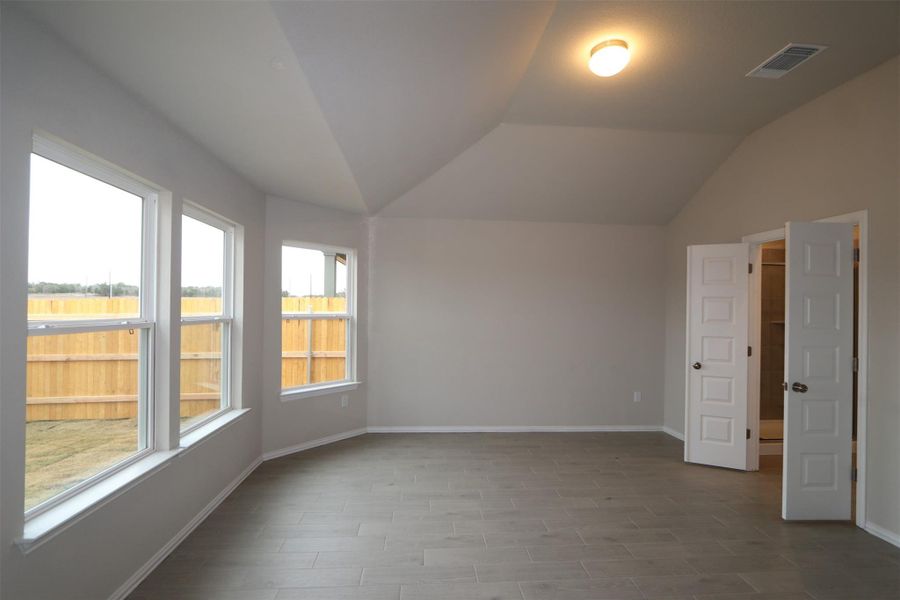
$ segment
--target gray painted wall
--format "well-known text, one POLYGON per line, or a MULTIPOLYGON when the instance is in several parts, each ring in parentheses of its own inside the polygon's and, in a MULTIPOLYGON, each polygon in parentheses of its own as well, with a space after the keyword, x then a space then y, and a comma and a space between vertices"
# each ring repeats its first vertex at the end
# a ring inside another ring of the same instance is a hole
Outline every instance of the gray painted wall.
POLYGON ((264 452, 279 450, 321 438, 366 426, 366 383, 368 336, 368 236, 366 219, 359 215, 273 198, 267 200, 266 223, 266 257, 263 368, 263 438, 264 452), (281 245, 284 240, 336 245, 357 249, 357 372, 364 385, 348 393, 349 407, 341 408, 340 393, 282 402, 280 393, 281 263, 281 245))
POLYGON ((662 420, 663 232, 659 227, 626 227, 552 223, 374 218, 373 226, 369 391, 369 426, 587 426, 660 425, 662 420), (633 391, 642 391, 643 401, 633 403, 633 391))
POLYGON ((0 232, 0 375, 0 556, 2 567, 1 597, 18 600, 105 599, 130 577, 238 475, 260 455, 262 314, 264 197, 165 120, 143 106, 117 84, 81 60, 71 49, 48 34, 15 9, 2 5, 2 122, 0 232), (20 532, 23 502, 25 347, 28 163, 34 129, 45 130, 170 190, 179 214, 182 197, 203 205, 246 227, 242 398, 251 411, 245 417, 174 460, 170 465, 25 556, 12 541, 20 532))
POLYGON ((737 242, 744 235, 780 228, 789 220, 813 220, 863 209, 870 210, 869 310, 868 519, 900 536, 900 435, 900 389, 898 379, 898 233, 900 108, 898 104, 898 82, 900 59, 895 58, 762 128, 745 139, 666 229, 666 326, 665 425, 683 432, 685 355, 685 247, 690 244, 737 242))

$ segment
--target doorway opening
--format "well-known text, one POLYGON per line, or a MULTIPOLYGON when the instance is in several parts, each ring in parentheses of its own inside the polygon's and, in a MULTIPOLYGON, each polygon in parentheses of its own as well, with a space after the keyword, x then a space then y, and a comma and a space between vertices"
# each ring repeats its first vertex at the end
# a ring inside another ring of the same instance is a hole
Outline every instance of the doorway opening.
POLYGON ((760 403, 759 426, 759 446, 760 468, 771 467, 775 460, 764 457, 780 457, 783 451, 784 431, 784 396, 783 383, 785 379, 784 367, 785 353, 785 240, 776 240, 760 245, 760 306, 759 323, 760 341, 759 345, 760 359, 759 393, 760 403))

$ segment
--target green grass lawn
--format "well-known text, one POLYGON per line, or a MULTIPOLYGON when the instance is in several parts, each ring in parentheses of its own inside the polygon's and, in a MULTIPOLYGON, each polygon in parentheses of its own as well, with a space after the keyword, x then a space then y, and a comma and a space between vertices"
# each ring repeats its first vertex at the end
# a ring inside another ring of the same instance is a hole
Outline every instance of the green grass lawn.
POLYGON ((26 510, 115 464, 136 452, 138 440, 136 419, 109 420, 43 421, 27 423, 26 428, 25 504, 26 510))

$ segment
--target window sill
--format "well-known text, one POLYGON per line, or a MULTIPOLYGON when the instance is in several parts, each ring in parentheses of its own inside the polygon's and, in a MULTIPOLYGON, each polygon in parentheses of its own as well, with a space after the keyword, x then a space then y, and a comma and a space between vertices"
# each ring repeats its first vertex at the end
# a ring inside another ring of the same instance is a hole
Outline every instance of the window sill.
POLYGON ((244 409, 231 409, 219 415, 197 428, 183 435, 180 439, 180 449, 186 450, 200 443, 214 433, 236 421, 249 412, 249 408, 244 409))
POLYGON ((26 521, 23 536, 15 541, 25 555, 29 553, 89 515, 110 501, 123 494, 154 474, 169 466, 176 457, 196 446, 248 413, 251 409, 232 409, 180 438, 180 447, 173 450, 155 452, 88 488, 56 506, 26 521))
POLYGON ((358 381, 348 382, 345 381, 336 383, 306 388, 281 391, 281 402, 288 402, 308 398, 338 393, 357 389, 362 383, 358 381))
POLYGON ((181 453, 181 449, 155 452, 75 495, 71 498, 25 522, 23 536, 15 541, 23 552, 27 554, 92 513, 105 504, 129 490, 152 475, 169 465, 174 457, 181 453))

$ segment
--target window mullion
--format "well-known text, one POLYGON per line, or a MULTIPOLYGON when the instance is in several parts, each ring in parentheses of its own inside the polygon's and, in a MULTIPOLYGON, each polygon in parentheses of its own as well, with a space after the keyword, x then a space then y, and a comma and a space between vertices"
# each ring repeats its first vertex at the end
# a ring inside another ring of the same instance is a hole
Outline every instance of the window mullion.
POLYGON ((226 409, 232 406, 231 383, 231 376, 232 372, 231 355, 232 351, 231 344, 231 324, 229 320, 227 323, 223 322, 221 335, 222 343, 220 370, 220 388, 221 392, 220 401, 220 409, 226 409))
POLYGON ((223 301, 222 312, 222 317, 232 318, 234 314, 234 263, 235 259, 234 254, 234 234, 233 229, 226 231, 224 243, 224 255, 223 264, 224 268, 222 292, 223 301))
POLYGON ((154 382, 152 378, 153 370, 151 363, 151 358, 153 351, 153 339, 155 331, 150 327, 146 331, 142 331, 139 343, 139 356, 138 360, 139 376, 138 403, 138 450, 153 449, 154 445, 153 440, 153 416, 154 412, 152 404, 155 398, 154 389, 154 382))
POLYGON ((352 376, 353 362, 351 357, 352 349, 351 345, 352 343, 352 328, 351 319, 346 319, 345 324, 344 367, 345 365, 344 374, 346 380, 351 380, 352 376))
POLYGON ((148 193, 143 195, 142 239, 141 258, 141 287, 139 293, 139 307, 142 320, 151 324, 147 331, 142 333, 139 341, 138 426, 138 446, 140 450, 153 450, 157 448, 155 419, 160 410, 156 403, 166 395, 157 393, 159 367, 156 363, 156 330, 154 326, 158 318, 157 308, 158 302, 160 264, 157 222, 160 217, 160 206, 157 193, 148 193))

